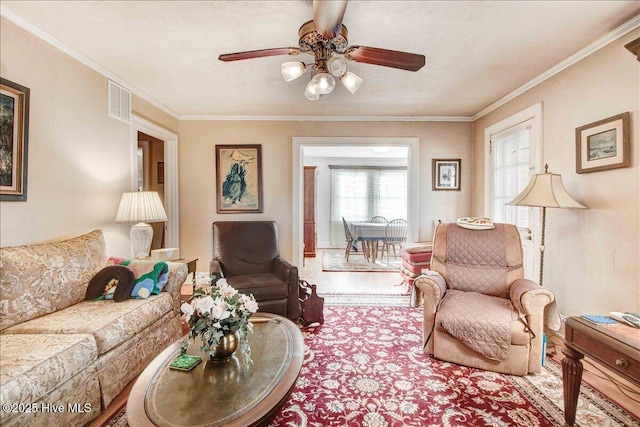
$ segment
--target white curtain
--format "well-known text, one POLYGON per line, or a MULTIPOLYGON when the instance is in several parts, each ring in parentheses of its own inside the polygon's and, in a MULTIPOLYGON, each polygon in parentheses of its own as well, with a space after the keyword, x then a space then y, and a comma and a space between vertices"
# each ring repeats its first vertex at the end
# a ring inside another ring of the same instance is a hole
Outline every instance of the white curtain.
POLYGON ((359 221, 367 221, 377 215, 383 216, 389 220, 398 218, 407 219, 407 171, 405 167, 356 167, 330 166, 331 174, 331 246, 339 247, 344 244, 345 236, 342 220, 343 216, 348 222, 359 221))

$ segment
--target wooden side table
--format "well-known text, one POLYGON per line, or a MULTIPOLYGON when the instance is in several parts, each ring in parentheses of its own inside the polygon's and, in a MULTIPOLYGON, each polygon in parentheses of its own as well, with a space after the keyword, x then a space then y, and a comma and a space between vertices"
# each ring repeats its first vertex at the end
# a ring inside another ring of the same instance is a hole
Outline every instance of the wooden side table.
POLYGON ((586 356, 605 366, 631 382, 640 386, 640 329, 619 323, 610 325, 599 325, 580 317, 568 317, 565 326, 565 347, 562 351, 566 357, 562 360, 563 374, 563 385, 566 426, 573 426, 575 421, 577 403, 582 375, 583 367, 581 359, 586 356))

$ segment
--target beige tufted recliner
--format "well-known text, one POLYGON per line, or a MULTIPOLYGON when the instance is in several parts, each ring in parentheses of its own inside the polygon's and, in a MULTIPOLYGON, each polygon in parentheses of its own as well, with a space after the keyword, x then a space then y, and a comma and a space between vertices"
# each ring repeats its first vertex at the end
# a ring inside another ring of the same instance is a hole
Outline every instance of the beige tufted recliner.
POLYGON ((521 375, 540 372, 541 368, 543 347, 542 342, 545 306, 555 301, 553 294, 531 281, 523 278, 523 254, 519 233, 514 225, 496 223, 494 229, 484 230, 471 230, 455 224, 440 224, 435 231, 431 268, 414 281, 418 299, 424 299, 424 351, 441 360, 502 373, 521 375))

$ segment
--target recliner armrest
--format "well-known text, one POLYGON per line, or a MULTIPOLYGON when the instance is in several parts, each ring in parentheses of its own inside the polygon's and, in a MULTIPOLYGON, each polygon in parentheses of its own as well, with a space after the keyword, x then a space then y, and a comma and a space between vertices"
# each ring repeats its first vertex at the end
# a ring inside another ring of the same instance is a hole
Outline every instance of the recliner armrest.
POLYGON ((517 279, 512 285, 510 289, 510 299, 521 313, 528 315, 543 314, 535 312, 553 302, 555 298, 552 292, 540 286, 536 283, 527 279, 517 279))
POLYGON ((423 302, 424 308, 423 331, 424 347, 425 353, 434 354, 433 345, 433 331, 435 326, 436 316, 436 310, 447 289, 445 279, 438 272, 429 271, 429 274, 423 274, 416 278, 413 284, 419 292, 418 293, 417 303, 419 306, 421 294, 424 300, 423 302))
POLYGON ((210 273, 211 275, 215 275, 217 278, 224 277, 224 276, 220 262, 217 258, 215 258, 210 261, 210 273))
POLYGON ((278 256, 279 257, 274 258, 274 263, 273 265, 274 273, 284 280, 288 281, 291 273, 294 268, 296 271, 296 277, 297 275, 297 267, 296 267, 288 261, 283 258, 278 256))
POLYGON ((299 281, 298 268, 286 260, 278 256, 274 260, 273 268, 275 274, 288 283, 288 287, 287 312, 288 312, 287 317, 295 321, 299 318, 300 314, 299 299, 299 281))
POLYGON ((414 284, 418 290, 420 290, 424 298, 425 309, 428 306, 433 309, 434 313, 439 302, 447 291, 446 282, 443 276, 436 272, 430 271, 430 274, 422 274, 415 279, 414 284))

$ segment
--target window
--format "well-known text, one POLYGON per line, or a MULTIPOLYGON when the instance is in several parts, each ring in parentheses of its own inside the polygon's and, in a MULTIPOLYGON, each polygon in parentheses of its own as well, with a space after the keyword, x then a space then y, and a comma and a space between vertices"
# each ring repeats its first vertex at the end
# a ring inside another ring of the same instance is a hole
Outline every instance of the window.
POLYGON ((368 221, 372 216, 381 215, 388 219, 407 218, 407 167, 354 167, 330 166, 331 172, 331 245, 338 246, 343 244, 345 236, 342 220, 343 216, 347 221, 368 221))
POLYGON ((510 223, 523 228, 529 228, 529 219, 528 208, 504 205, 517 196, 525 188, 529 181, 530 147, 530 124, 526 122, 512 127, 492 136, 491 140, 494 163, 493 192, 493 220, 497 222, 510 223))

